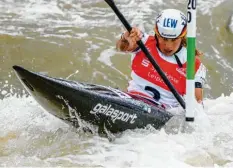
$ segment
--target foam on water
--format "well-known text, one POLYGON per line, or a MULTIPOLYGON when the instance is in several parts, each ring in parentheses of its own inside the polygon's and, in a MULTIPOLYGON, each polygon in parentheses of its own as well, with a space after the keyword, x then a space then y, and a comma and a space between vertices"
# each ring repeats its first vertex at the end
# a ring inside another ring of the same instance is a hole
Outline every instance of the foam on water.
MULTIPOLYGON (((25 30, 24 26, 19 25, 26 25, 33 28, 36 26, 38 26, 42 32, 50 29, 54 29, 53 32, 57 33, 55 28, 62 27, 66 27, 75 26, 79 28, 108 26, 120 24, 119 20, 115 17, 111 10, 108 8, 106 4, 101 1, 93 0, 88 2, 83 0, 78 2, 71 0, 63 0, 57 1, 53 0, 49 2, 45 0, 38 1, 34 0, 24 1, 9 0, 5 0, 0 2, 0 9, 1 13, 0 22, 3 26, 0 33, 4 33, 12 35, 17 35, 27 34, 29 30, 25 30)), ((118 1, 117 4, 122 11, 127 17, 130 21, 132 25, 138 25, 144 31, 144 24, 146 25, 147 19, 151 19, 151 15, 155 16, 155 12, 159 12, 160 8, 166 6, 166 2, 161 0, 139 1, 127 1, 118 1)), ((203 14, 211 15, 213 8, 218 6, 227 0, 199 0, 198 3, 198 8, 201 12, 203 14)), ((182 0, 179 3, 183 4, 187 2, 182 0)), ((34 31, 31 28, 30 31, 34 31)))
POLYGON ((226 1, 227 0, 216 0, 218 1, 214 0, 199 0, 198 3, 198 10, 199 8, 203 15, 204 14, 210 15, 212 14, 211 10, 212 12, 212 9, 218 6, 222 3, 226 1))
POLYGON ((70 166, 93 166, 116 167, 122 167, 126 166, 133 167, 154 167, 155 165, 161 167, 225 167, 233 165, 233 123, 231 122, 233 118, 233 93, 227 97, 223 95, 215 100, 204 100, 206 116, 199 117, 194 125, 199 125, 195 132, 189 133, 167 134, 165 129, 158 131, 151 129, 127 131, 117 137, 114 142, 110 142, 106 139, 95 135, 81 135, 71 131, 68 126, 49 114, 44 112, 34 100, 30 97, 17 98, 13 96, 0 101, 1 112, 0 119, 1 135, 6 136, 7 133, 14 132, 18 138, 13 138, 1 144, 2 148, 0 160, 1 166, 53 166, 57 165, 70 166), (206 123, 206 122, 210 122, 210 127, 206 123))
POLYGON ((43 127, 51 129, 56 128, 59 120, 58 120, 50 115, 46 115, 40 107, 35 101, 32 97, 28 97, 24 96, 23 98, 17 98, 16 96, 12 96, 4 99, 0 101, 1 106, 0 107, 1 114, 0 118, 1 122, 1 128, 2 133, 7 133, 4 131, 17 130, 19 127, 21 131, 22 130, 25 129, 32 124, 37 126, 39 127, 43 127), (54 124, 50 125, 51 124, 50 119, 53 123, 54 124))
POLYGON ((218 60, 217 63, 218 64, 222 67, 224 68, 228 68, 229 70, 233 71, 233 67, 231 65, 226 59, 222 57, 219 51, 212 45, 210 45, 213 50, 215 54, 212 56, 215 56, 217 59, 218 60))
POLYGON ((233 32, 233 13, 232 16, 230 18, 229 24, 229 28, 232 34, 233 32))
POLYGON ((116 68, 115 68, 110 59, 112 56, 116 54, 116 52, 114 48, 110 48, 110 49, 105 50, 102 52, 101 53, 97 60, 101 62, 102 62, 110 67, 116 71, 121 75, 125 77, 127 80, 128 78, 128 76, 126 75, 116 68))

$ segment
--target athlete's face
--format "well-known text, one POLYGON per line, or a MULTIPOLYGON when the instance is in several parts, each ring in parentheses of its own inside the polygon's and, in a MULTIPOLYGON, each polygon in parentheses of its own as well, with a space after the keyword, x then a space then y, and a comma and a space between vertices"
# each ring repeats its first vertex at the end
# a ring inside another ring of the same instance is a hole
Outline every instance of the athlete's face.
POLYGON ((172 56, 179 48, 181 44, 182 38, 171 39, 160 37, 162 36, 157 36, 158 38, 158 42, 159 48, 162 53, 167 56, 172 56))

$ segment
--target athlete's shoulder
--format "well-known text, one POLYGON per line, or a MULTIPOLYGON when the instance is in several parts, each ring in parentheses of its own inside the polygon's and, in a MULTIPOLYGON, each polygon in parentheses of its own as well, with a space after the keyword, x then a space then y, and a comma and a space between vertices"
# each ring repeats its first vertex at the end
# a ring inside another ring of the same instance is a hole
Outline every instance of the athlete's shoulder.
POLYGON ((195 78, 195 82, 200 82, 203 86, 206 81, 206 71, 207 71, 205 66, 201 63, 199 67, 196 69, 195 78))

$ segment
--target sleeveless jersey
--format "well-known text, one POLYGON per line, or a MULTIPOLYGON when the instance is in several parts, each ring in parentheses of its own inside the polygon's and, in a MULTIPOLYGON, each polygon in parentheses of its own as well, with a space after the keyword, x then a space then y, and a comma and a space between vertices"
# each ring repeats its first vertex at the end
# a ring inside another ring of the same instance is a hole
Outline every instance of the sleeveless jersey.
MULTIPOLYGON (((160 98, 157 100, 161 103, 170 107, 174 107, 179 105, 176 99, 165 83, 141 50, 140 51, 135 52, 131 59, 131 63, 132 73, 131 72, 132 81, 129 82, 128 92, 132 94, 137 94, 148 98, 159 98, 154 94, 159 91, 160 98)), ((157 63, 180 95, 184 97, 186 90, 186 70, 187 52, 186 48, 182 47, 180 51, 176 55, 179 59, 182 64, 182 67, 179 67, 174 56, 166 56, 161 53, 156 46, 156 39, 152 36, 146 35, 145 40, 145 45, 154 59, 155 59, 157 63)), ((195 82, 199 82, 203 84, 205 79, 205 68, 198 58, 195 58, 195 82)))

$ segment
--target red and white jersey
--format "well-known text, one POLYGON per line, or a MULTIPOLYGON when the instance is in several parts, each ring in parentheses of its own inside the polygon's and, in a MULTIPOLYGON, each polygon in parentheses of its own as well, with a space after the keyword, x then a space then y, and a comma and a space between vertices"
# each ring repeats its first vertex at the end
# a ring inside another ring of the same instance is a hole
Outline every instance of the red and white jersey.
MULTIPOLYGON (((140 50, 139 50, 133 54, 131 61, 132 72, 131 73, 132 80, 129 83, 128 92, 132 94, 137 94, 145 97, 154 98, 154 93, 146 89, 146 88, 150 87, 156 89, 160 93, 160 97, 159 102, 170 107, 175 107, 179 105, 179 104, 173 94, 169 89, 160 76, 146 57, 144 53, 140 50)), ((176 61, 175 56, 166 56, 162 53, 159 50, 156 46, 156 39, 152 36, 144 35, 144 39, 142 40, 149 51, 160 67, 166 75, 169 80, 176 89, 178 93, 183 97, 186 93, 186 69, 187 55, 187 51, 185 47, 181 48, 181 49, 176 55, 179 59, 182 65, 181 69, 176 61)), ((206 69, 204 65, 200 61, 197 57, 195 60, 195 82, 199 82, 204 84, 206 73, 206 69)))

